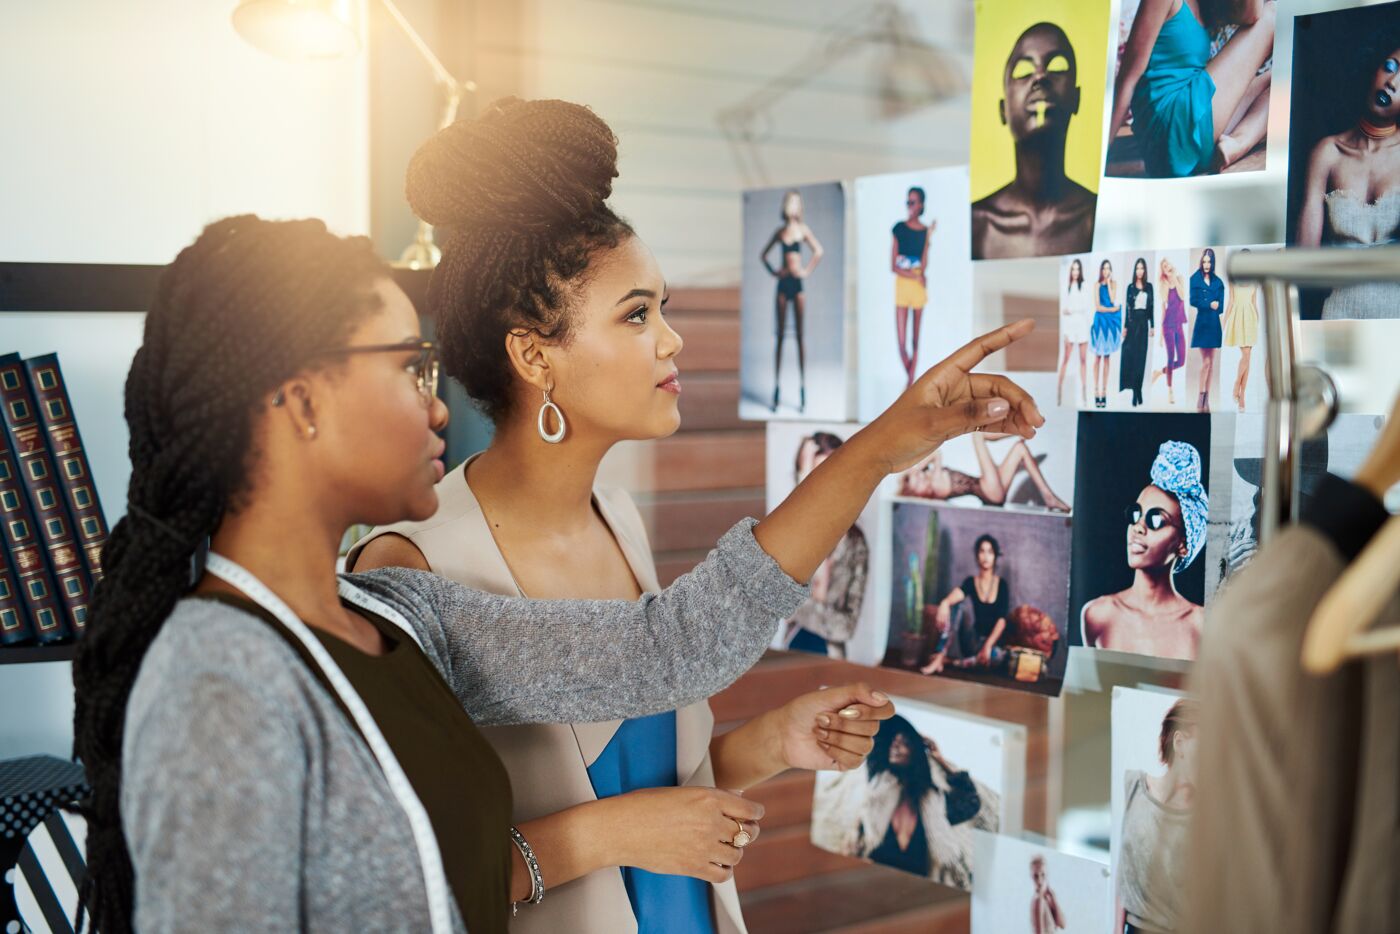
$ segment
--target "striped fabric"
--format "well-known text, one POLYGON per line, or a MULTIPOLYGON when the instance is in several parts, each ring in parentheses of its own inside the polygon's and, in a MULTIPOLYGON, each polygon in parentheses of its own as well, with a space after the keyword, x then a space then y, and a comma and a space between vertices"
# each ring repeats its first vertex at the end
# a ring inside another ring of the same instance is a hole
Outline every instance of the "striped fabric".
MULTIPOLYGON (((86 836, 86 822, 79 814, 68 810, 55 809, 30 833, 20 854, 13 880, 15 901, 25 930, 34 934, 73 934, 79 903, 78 890, 85 871, 84 847, 86 836)), ((92 931, 90 923, 84 929, 92 931)))

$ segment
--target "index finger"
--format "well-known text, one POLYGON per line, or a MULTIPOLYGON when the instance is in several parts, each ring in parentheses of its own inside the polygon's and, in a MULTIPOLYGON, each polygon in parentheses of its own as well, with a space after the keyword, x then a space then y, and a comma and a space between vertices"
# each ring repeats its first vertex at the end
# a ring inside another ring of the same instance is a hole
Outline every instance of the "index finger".
POLYGON ((719 801, 722 812, 729 818, 744 821, 756 822, 762 819, 765 812, 764 806, 758 802, 750 800, 739 795, 724 791, 719 791, 719 801))
POLYGON ((967 373, 988 356, 1001 350, 1030 333, 1034 328, 1034 319, 1026 318, 973 339, 943 361, 943 365, 951 365, 967 373))
POLYGON ((1002 398, 1010 403, 1012 416, 1028 427, 1037 428, 1045 425, 1045 420, 1033 397, 1008 377, 997 374, 969 374, 970 390, 974 398, 1002 398))

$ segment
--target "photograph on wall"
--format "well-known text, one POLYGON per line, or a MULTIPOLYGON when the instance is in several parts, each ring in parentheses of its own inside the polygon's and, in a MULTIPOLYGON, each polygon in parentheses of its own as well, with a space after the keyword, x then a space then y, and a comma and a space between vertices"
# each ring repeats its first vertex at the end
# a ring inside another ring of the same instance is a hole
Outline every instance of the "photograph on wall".
POLYGON ((883 667, 1052 695, 1061 690, 1068 652, 1068 586, 1071 551, 1071 523, 1069 517, 896 501, 889 505, 889 626, 883 667))
MULTIPOLYGON (((1264 415, 1247 415, 1236 418, 1228 476, 1221 478, 1220 488, 1229 490, 1228 510, 1217 503, 1210 520, 1211 561, 1207 564, 1206 593, 1214 594, 1247 565, 1258 548, 1266 426, 1264 415)), ((1309 509, 1320 483, 1327 472, 1350 480, 1377 442, 1384 423, 1384 416, 1359 414, 1340 414, 1322 436, 1301 442, 1298 456, 1300 508, 1305 514, 1309 509)))
POLYGON ((1073 505, 1075 435, 1077 428, 1077 413, 1071 408, 1059 408, 1048 403, 1056 393, 1052 375, 1047 373, 1014 373, 1014 381, 1039 401, 1046 422, 1029 441, 1016 436, 993 433, 969 433, 944 443, 923 461, 893 478, 893 494, 900 498, 949 502, 959 506, 983 506, 1020 510, 1068 513, 1073 505))
POLYGON ((1019 725, 976 717, 893 696, 898 714, 882 723, 866 762, 847 772, 817 773, 811 823, 812 844, 837 854, 862 858, 970 892, 973 886, 974 833, 1019 833, 1025 757, 1025 728, 1019 725))
POLYGON ((745 419, 792 418, 837 421, 847 418, 845 331, 846 288, 845 261, 845 190, 840 182, 748 191, 743 194, 743 256, 741 280, 741 387, 740 416, 745 419))
POLYGON ((1179 932, 1186 879, 1187 834, 1195 788, 1199 716, 1196 702, 1175 692, 1114 687, 1111 704, 1111 863, 1113 878, 1113 931, 1129 930, 1179 932))
POLYGON ((855 182, 856 271, 859 369, 859 418, 869 421, 889 406, 917 376, 972 339, 971 263, 968 257, 968 168, 956 167, 858 178, 855 182))
MULTIPOLYGON (((1293 32, 1293 70, 1289 146, 1287 237, 1290 246, 1363 247, 1400 242, 1400 135, 1396 134, 1400 111, 1400 3, 1388 3, 1295 17, 1293 32)), ((1310 319, 1400 318, 1400 283, 1365 283, 1333 289, 1302 289, 1302 318, 1310 319)))
MULTIPOLYGON (((875 496, 811 579, 811 597, 797 612, 780 626, 772 644, 774 648, 811 652, 867 665, 878 665, 883 655, 885 642, 884 622, 878 618, 875 598, 868 593, 874 574, 876 551, 879 546, 879 497, 875 496)), ((853 424, 819 424, 770 421, 766 427, 766 498, 770 511, 783 501, 803 478, 835 452, 861 426, 853 424)))
POLYGON ((974 260, 1060 255, 1092 249, 1101 162, 1103 88, 1110 21, 1110 0, 977 0, 974 39, 970 156, 971 254, 974 260))
POLYGON ((1080 408, 1116 411, 1209 412, 1260 412, 1268 402, 1262 358, 1255 359, 1254 348, 1262 345, 1263 322, 1257 285, 1231 282, 1224 271, 1231 254, 1277 247, 1259 247, 1093 253, 1062 258, 1059 275, 1061 352, 1056 396, 1064 396, 1066 384, 1080 408))
POLYGON ((973 334, 982 334, 1025 318, 1035 320, 1035 329, 1003 351, 990 355, 981 365, 984 370, 1007 372, 1054 372, 1056 365, 1058 339, 1059 297, 1055 282, 1059 261, 1055 256, 1028 259, 989 261, 973 264, 973 334))
POLYGON ((1110 895, 1110 868, 1105 862, 1066 854, 1042 843, 978 831, 974 833, 974 882, 971 901, 971 934, 1106 934, 1104 910, 1110 895))
POLYGON ((1206 554, 1212 426, 1209 415, 1081 413, 1078 427, 1070 626, 1071 644, 1166 658, 1193 659, 1196 655, 1204 619, 1206 554))
POLYGON ((1105 175, 1116 177, 1176 178, 1265 169, 1275 31, 1274 3, 1263 0, 1121 0, 1105 175))

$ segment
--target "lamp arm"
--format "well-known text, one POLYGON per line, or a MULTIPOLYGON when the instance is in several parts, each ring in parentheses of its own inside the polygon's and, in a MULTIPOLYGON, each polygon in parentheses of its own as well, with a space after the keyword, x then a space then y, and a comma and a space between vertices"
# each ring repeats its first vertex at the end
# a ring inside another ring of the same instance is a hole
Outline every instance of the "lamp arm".
POLYGON ((450 113, 443 125, 451 122, 455 117, 456 106, 460 101, 462 90, 473 91, 476 87, 474 81, 463 82, 454 77, 446 68, 392 0, 379 0, 432 70, 436 80, 448 90, 450 113))

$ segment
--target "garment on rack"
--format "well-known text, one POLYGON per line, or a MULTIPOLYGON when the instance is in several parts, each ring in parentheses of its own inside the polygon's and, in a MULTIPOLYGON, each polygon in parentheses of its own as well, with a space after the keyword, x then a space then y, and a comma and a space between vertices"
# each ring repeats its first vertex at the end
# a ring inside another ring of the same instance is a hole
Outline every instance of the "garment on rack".
MULTIPOLYGON (((1201 706, 1197 792, 1190 838, 1184 931, 1266 931, 1272 934, 1367 934, 1400 930, 1400 732, 1400 669, 1393 655, 1353 661, 1327 677, 1304 674, 1299 661, 1303 638, 1315 606, 1388 517, 1382 504, 1363 489, 1330 475, 1321 483, 1303 524, 1286 529, 1260 551, 1212 604, 1191 687, 1201 706)), ((1400 600, 1392 600, 1376 626, 1400 624, 1400 600)))

